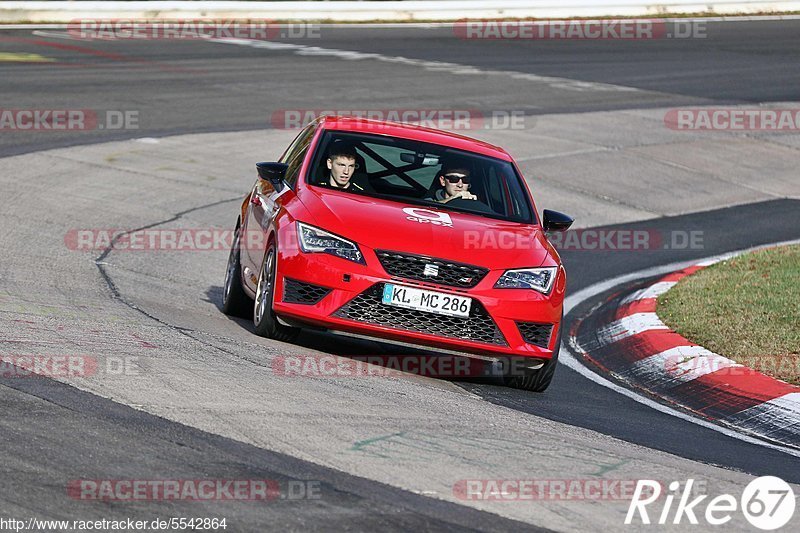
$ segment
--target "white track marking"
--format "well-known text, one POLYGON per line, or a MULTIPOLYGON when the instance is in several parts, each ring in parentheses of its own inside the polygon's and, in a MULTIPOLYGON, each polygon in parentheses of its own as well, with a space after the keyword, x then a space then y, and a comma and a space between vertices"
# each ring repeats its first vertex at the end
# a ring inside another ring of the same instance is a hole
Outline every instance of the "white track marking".
POLYGON ((672 281, 661 281, 642 289, 641 289, 627 296, 620 302, 620 306, 645 299, 649 299, 656 298, 665 293, 674 286, 678 282, 672 281))
POLYGON ((423 60, 404 57, 320 47, 288 43, 245 39, 208 39, 204 41, 272 50, 289 51, 302 56, 312 56, 333 57, 345 60, 373 60, 410 66, 436 72, 444 72, 455 75, 499 76, 544 84, 557 89, 580 91, 625 92, 641 92, 640 89, 618 85, 568 79, 507 70, 482 69, 474 66, 447 62, 423 60))
POLYGON ((790 432, 796 434, 800 432, 800 393, 791 393, 768 401, 745 410, 732 417, 739 424, 746 428, 757 428, 767 422, 783 431, 790 432))
POLYGON ((66 32, 46 31, 41 31, 37 30, 32 32, 33 35, 44 37, 55 38, 60 39, 71 40, 86 41, 87 39, 78 38, 73 36, 66 32))
POLYGON ((618 373, 623 379, 635 377, 646 389, 667 389, 698 378, 724 368, 743 366, 729 359, 714 353, 700 346, 678 346, 640 360, 631 365, 631 367, 618 373))
POLYGON ((599 330, 598 335, 603 341, 604 345, 611 344, 637 334, 652 330, 665 330, 669 329, 658 317, 655 313, 634 313, 614 321, 604 326, 599 330))
MULTIPOLYGON (((790 448, 770 443, 683 413, 614 383, 585 366, 574 354, 582 352, 571 336, 566 344, 562 342, 559 362, 577 372, 587 379, 655 410, 703 427, 744 442, 776 450, 795 457, 800 457, 800 450, 790 448)), ((622 275, 596 283, 577 292, 565 299, 564 310, 565 316, 580 303, 612 288, 627 282, 668 273, 696 264, 701 264, 696 260, 690 260, 654 267, 622 275)), ((755 250, 785 245, 800 244, 800 239, 769 244, 711 257, 705 259, 726 258, 755 250)))
POLYGON ((710 266, 717 263, 729 258, 732 257, 729 253, 724 256, 718 257, 717 258, 713 258, 703 261, 697 263, 697 266, 705 267, 710 266))

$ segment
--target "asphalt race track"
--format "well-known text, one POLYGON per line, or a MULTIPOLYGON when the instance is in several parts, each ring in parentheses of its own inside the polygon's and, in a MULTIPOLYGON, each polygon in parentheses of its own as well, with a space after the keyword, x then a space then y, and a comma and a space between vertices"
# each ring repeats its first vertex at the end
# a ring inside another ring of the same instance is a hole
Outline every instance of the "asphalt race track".
MULTIPOLYGON (((534 114, 718 103, 746 103, 795 100, 800 78, 795 62, 800 46, 800 23, 790 21, 707 23, 705 39, 665 39, 646 41, 477 41, 455 38, 451 28, 414 29, 334 27, 319 30, 319 37, 286 41, 328 49, 366 52, 589 82, 616 84, 640 90, 634 93, 610 91, 570 91, 534 84, 516 86, 491 77, 460 75, 445 78, 436 71, 411 71, 378 62, 332 61, 325 56, 285 53, 272 53, 266 61, 264 51, 250 47, 179 41, 145 42, 141 41, 93 42, 41 36, 65 31, 3 31, 1 40, 4 52, 34 53, 52 59, 57 65, 3 63, 3 97, 18 106, 69 106, 93 109, 139 109, 139 134, 160 135, 191 132, 263 129, 273 111, 284 109, 373 109, 396 108, 447 109, 512 109, 534 114)), ((3 137, 0 156, 43 148, 133 136, 105 131, 62 136, 56 132, 3 137)))
MULTIPOLYGON (((578 226, 596 231, 644 231, 667 240, 648 250, 563 250, 571 293, 622 274, 800 237, 800 133, 673 132, 664 125, 665 111, 682 107, 787 107, 800 100, 800 20, 707 23, 707 38, 642 41, 464 41, 447 28, 321 27, 320 37, 270 43, 175 41, 78 41, 58 30, 0 30, 0 58, 34 54, 24 61, 0 60, 2 109, 76 109, 135 114, 137 127, 80 131, 0 131, 0 355, 82 355, 99 360, 98 373, 87 378, 0 378, 0 448, 3 453, 0 516, 71 519, 225 517, 233 531, 300 530, 592 530, 621 526, 629 501, 487 501, 463 499, 453 487, 469 479, 632 480, 703 480, 709 494, 740 493, 752 476, 775 475, 800 485, 800 455, 742 440, 658 411, 589 380, 562 364, 548 392, 536 395, 502 387, 490 380, 462 382, 421 378, 289 378, 274 374, 276 357, 304 354, 407 354, 407 347, 310 331, 290 345, 256 337, 249 321, 229 319, 219 309, 227 251, 134 253, 100 247, 88 252, 70 250, 65 235, 78 228, 231 228, 238 205, 254 178, 253 163, 276 158, 296 132, 283 126, 287 110, 470 109, 486 116, 498 110, 524 113, 524 126, 514 131, 479 129, 465 133, 506 147, 520 163, 539 206, 574 214, 578 226), (270 479, 284 488, 304 480, 320 497, 279 497, 271 501, 86 501, 67 493, 70 481, 81 479, 270 479), (670 238, 694 232, 702 236, 697 246, 668 245, 670 238), (111 370, 119 361, 134 365, 130 372, 111 370), (347 52, 378 54, 356 59, 347 52)), ((727 526, 742 531, 750 527, 740 514, 727 526)), ((593 304, 589 299, 567 316, 565 325, 593 304)))

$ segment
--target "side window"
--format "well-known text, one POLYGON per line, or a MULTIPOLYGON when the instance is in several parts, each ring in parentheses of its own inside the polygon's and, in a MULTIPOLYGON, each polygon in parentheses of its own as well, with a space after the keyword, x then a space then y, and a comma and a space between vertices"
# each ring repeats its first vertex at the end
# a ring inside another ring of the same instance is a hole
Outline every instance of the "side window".
POLYGON ((303 147, 288 164, 285 180, 289 185, 293 190, 298 180, 300 168, 301 168, 310 144, 310 138, 308 143, 305 143, 303 147))
POLYGON ((310 125, 300 133, 281 159, 281 162, 287 163, 288 167, 285 180, 293 189, 297 182, 299 175, 299 171, 312 140, 316 130, 315 125, 310 125))
POLYGON ((279 162, 286 163, 293 158, 296 153, 298 146, 301 142, 307 135, 309 131, 313 131, 312 125, 309 125, 298 134, 286 150, 279 160, 279 162))

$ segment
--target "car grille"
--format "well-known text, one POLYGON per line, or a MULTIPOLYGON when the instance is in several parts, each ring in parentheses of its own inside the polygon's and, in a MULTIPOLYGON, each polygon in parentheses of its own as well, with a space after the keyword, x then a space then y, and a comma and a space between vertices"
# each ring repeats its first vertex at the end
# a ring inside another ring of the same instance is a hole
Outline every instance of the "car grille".
POLYGON ((536 345, 546 349, 548 348, 553 326, 552 324, 548 324, 528 322, 517 322, 517 326, 525 342, 527 343, 536 345))
POLYGON ((295 280, 288 278, 284 278, 284 284, 283 301, 287 303, 304 304, 312 305, 320 302, 325 296, 331 292, 331 289, 295 280))
POLYGON ((376 253, 383 267, 389 275, 402 278, 423 281, 456 287, 469 288, 478 284, 488 272, 488 269, 471 265, 450 262, 445 260, 389 251, 378 250, 376 253))
POLYGON ((333 316, 397 329, 496 345, 507 345, 506 340, 491 317, 479 301, 473 299, 469 317, 460 317, 448 316, 382 304, 382 297, 384 284, 378 283, 354 298, 335 312, 333 316))

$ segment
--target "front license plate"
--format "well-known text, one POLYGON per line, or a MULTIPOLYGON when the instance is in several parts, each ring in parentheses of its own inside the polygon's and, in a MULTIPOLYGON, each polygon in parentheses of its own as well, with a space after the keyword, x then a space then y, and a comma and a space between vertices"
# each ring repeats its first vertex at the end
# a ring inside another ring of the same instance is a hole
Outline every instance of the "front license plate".
POLYGON ((386 284, 383 291, 382 302, 384 304, 424 311, 432 313, 451 316, 468 317, 471 308, 472 298, 442 293, 392 284, 386 284))

